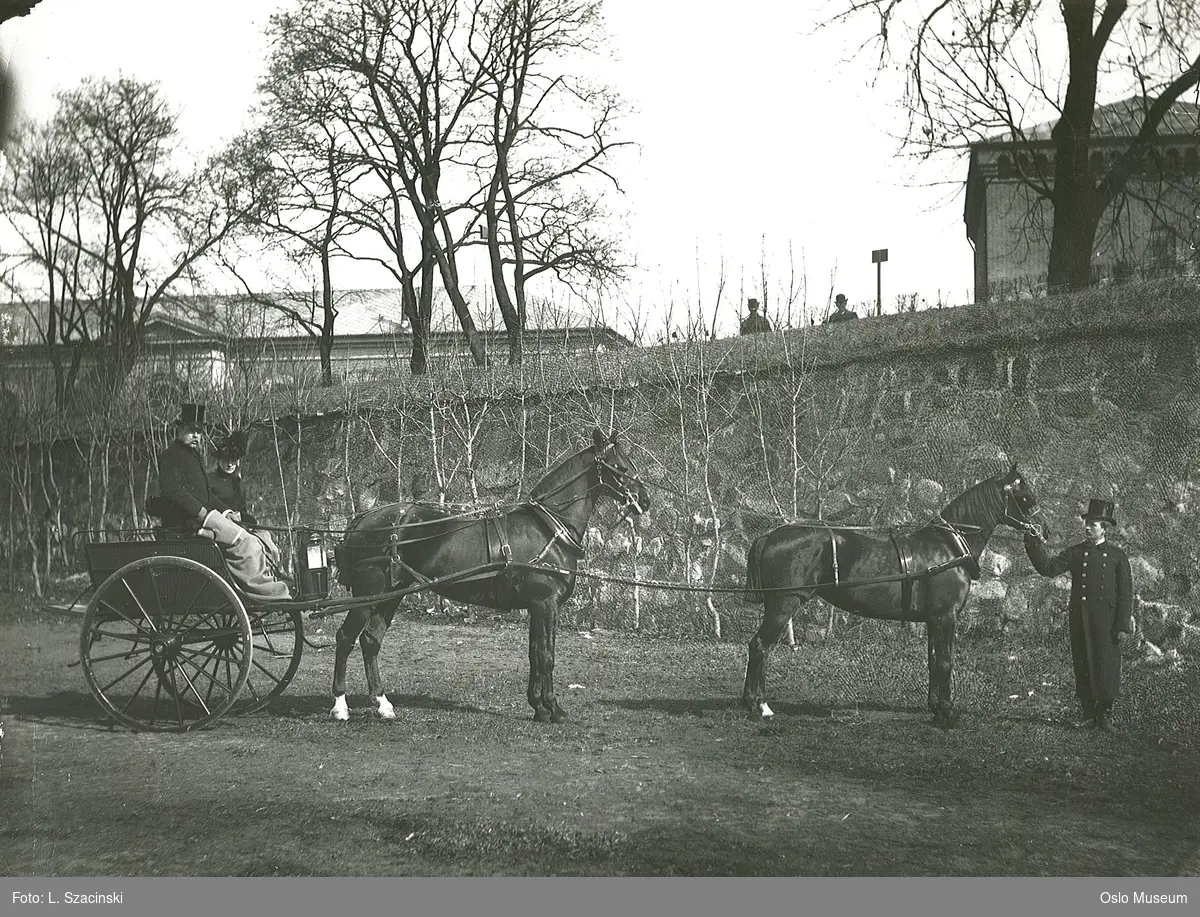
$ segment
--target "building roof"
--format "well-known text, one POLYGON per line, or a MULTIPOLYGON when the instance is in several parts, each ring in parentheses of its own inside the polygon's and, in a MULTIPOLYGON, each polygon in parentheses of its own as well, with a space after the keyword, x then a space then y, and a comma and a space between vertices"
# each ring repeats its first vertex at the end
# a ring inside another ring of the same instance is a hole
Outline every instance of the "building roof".
MULTIPOLYGON (((1054 119, 1023 130, 1020 136, 1011 131, 971 144, 964 207, 964 218, 968 240, 977 241, 985 201, 983 176, 977 154, 978 150, 1017 145, 1023 148, 1044 149, 1052 145, 1052 132, 1059 119, 1054 119)), ((1134 96, 1120 101, 1097 107, 1094 113, 1092 140, 1109 143, 1132 139, 1140 130, 1149 102, 1142 96, 1134 96)), ((1158 126, 1157 137, 1200 137, 1200 104, 1178 100, 1166 113, 1158 126)))
MULTIPOLYGON (((1151 101, 1141 96, 1133 96, 1126 99, 1096 107, 1093 118, 1092 138, 1112 140, 1133 138, 1140 129, 1151 101)), ((1191 102, 1179 100, 1167 111, 1158 127, 1158 136, 1194 136, 1200 133, 1200 105, 1191 102)), ((1029 142, 1050 141, 1053 129, 1060 119, 1056 118, 1023 130, 1019 136, 1010 131, 999 134, 971 146, 991 144, 1010 144, 1017 140, 1029 142)))
MULTIPOLYGON (((268 307, 244 294, 169 296, 156 307, 145 328, 150 339, 174 338, 284 338, 307 337, 306 332, 282 312, 268 307)), ((407 335, 411 330, 403 311, 400 288, 335 291, 335 336, 356 337, 407 335)), ((611 330, 600 317, 535 302, 527 308, 527 331, 611 330)), ((36 343, 36 330, 24 304, 0 304, 0 344, 36 343)), ((478 331, 503 330, 504 324, 492 296, 480 297, 473 289, 464 289, 478 331)), ((434 333, 459 334, 460 324, 443 291, 436 296, 430 330, 434 333)), ((302 315, 319 320, 320 309, 313 298, 290 293, 290 300, 280 299, 302 315)), ((34 303, 28 308, 45 310, 45 304, 34 303)))

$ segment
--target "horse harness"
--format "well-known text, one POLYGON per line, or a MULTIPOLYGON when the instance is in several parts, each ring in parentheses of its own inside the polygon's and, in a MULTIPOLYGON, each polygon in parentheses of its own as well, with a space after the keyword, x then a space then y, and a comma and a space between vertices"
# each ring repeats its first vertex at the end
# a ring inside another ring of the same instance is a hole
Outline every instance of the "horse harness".
MULTIPOLYGON (((948 560, 919 570, 914 570, 915 563, 912 552, 912 534, 893 534, 889 536, 897 555, 899 574, 894 580, 901 582, 901 605, 904 616, 911 616, 913 586, 914 580, 932 577, 955 567, 963 566, 974 581, 980 576, 979 564, 961 532, 954 526, 939 515, 934 517, 933 524, 948 533, 954 545, 956 554, 948 560)), ((831 560, 834 586, 841 585, 837 552, 837 537, 830 528, 831 560)))
MULTIPOLYGON (((478 575, 503 577, 506 587, 510 587, 514 568, 513 554, 508 534, 508 512, 499 512, 477 520, 482 525, 487 548, 487 562, 478 569, 478 575)), ((570 572, 544 562, 555 545, 559 545, 577 560, 583 558, 585 551, 580 541, 555 512, 534 498, 521 506, 532 508, 549 526, 551 533, 545 546, 533 560, 519 564, 522 568, 537 567, 554 574, 569 576, 570 572)), ((406 577, 420 584, 430 584, 435 582, 400 559, 404 543, 398 531, 392 531, 384 552, 387 559, 387 589, 394 589, 406 577)))

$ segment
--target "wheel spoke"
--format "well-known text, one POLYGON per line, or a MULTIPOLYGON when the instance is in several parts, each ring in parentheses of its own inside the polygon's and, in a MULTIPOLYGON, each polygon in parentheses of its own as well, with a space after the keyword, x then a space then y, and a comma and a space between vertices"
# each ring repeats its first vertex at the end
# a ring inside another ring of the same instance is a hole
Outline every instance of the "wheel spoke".
MULTIPOLYGON (((151 658, 147 657, 140 662, 125 671, 106 685, 101 686, 103 691, 107 691, 116 685, 120 683, 139 669, 151 662, 151 658)), ((153 673, 153 667, 147 673, 143 681, 133 693, 135 696, 153 673)), ((111 657, 114 658, 123 658, 121 657, 111 657)))
POLYGON ((141 612, 145 622, 154 633, 159 632, 157 627, 146 611, 141 602, 130 586, 125 577, 121 577, 120 581, 141 612))
POLYGON ((128 660, 136 655, 144 655, 150 652, 149 645, 145 649, 137 650, 136 643, 133 648, 125 651, 99 656, 90 656, 92 663, 122 659, 128 660))

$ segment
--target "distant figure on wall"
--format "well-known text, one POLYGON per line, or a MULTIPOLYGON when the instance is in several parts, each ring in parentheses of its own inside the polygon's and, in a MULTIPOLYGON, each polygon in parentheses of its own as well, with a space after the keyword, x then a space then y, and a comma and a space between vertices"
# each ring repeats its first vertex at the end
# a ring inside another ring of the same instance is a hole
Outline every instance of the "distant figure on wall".
POLYGON ((845 295, 838 293, 835 299, 836 310, 825 319, 825 324, 831 324, 858 319, 856 312, 847 308, 847 299, 845 295))
POLYGON ((759 304, 758 299, 750 298, 746 304, 750 314, 741 322, 740 335, 768 332, 772 330, 769 320, 758 312, 759 304))

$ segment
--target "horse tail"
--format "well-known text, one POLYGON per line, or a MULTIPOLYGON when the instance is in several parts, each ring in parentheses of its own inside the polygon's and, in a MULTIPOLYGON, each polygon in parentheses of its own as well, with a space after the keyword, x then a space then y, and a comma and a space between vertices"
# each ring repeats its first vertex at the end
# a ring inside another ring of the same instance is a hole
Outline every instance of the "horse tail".
POLYGON ((761 556, 767 542, 767 535, 762 535, 755 539, 752 543, 747 554, 746 587, 743 596, 745 600, 752 603, 761 604, 765 603, 765 595, 761 587, 760 569, 761 565, 761 556))

